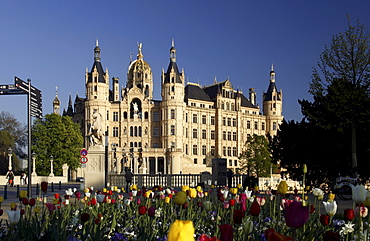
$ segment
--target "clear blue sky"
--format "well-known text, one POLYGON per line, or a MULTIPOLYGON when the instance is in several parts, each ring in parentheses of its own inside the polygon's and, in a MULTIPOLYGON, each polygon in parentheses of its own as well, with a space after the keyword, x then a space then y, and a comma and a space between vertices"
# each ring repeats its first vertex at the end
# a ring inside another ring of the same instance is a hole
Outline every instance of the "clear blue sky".
MULTIPOLYGON (((353 26, 358 18, 365 26, 370 27, 370 1, 246 1, 194 0, 180 1, 129 1, 117 0, 103 1, 81 0, 52 1, 48 0, 29 1, 19 0, 15 1, 7 0, 0 3, 0 84, 13 84, 15 75, 24 80, 31 77, 33 86, 43 91, 43 114, 52 113, 52 103, 57 85, 62 109, 67 107, 69 95, 84 97, 85 69, 91 69, 96 38, 99 39, 103 67, 108 68, 110 77, 119 77, 121 85, 125 85, 130 52, 136 57, 137 51, 137 42, 142 42, 144 58, 151 66, 154 78, 154 98, 160 101, 160 78, 162 68, 167 68, 169 61, 169 50, 173 37, 177 51, 177 61, 179 68, 183 68, 188 81, 208 85, 212 84, 215 76, 219 82, 229 78, 235 89, 242 90, 248 97, 248 89, 254 87, 257 92, 257 100, 261 106, 262 92, 268 90, 270 66, 274 64, 277 88, 283 90, 283 114, 286 119, 300 121, 302 117, 298 99, 312 99, 308 92, 312 72, 325 45, 330 43, 332 36, 347 29, 347 14, 351 17, 353 26)), ((26 96, 6 96, 2 95, 0 101, 0 111, 7 111, 26 124, 26 96)))

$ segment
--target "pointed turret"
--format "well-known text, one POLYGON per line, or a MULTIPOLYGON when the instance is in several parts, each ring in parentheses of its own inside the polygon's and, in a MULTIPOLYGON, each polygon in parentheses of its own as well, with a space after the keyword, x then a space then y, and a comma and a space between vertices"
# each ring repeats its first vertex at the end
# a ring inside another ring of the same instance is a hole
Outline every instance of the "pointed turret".
POLYGON ((56 114, 60 115, 60 101, 58 95, 58 87, 54 87, 56 88, 56 95, 53 101, 53 113, 56 114))

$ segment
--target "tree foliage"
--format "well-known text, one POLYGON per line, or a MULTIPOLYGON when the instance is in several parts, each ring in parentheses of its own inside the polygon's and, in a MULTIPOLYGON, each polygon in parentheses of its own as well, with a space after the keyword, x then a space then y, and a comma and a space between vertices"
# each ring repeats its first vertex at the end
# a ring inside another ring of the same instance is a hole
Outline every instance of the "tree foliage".
POLYGON ((49 175, 50 171, 50 160, 52 155, 53 160, 54 172, 55 175, 62 175, 62 165, 66 163, 70 169, 74 170, 78 167, 80 154, 79 152, 83 146, 83 139, 79 125, 73 122, 69 116, 60 116, 56 114, 48 114, 42 119, 36 120, 32 128, 32 150, 36 155, 36 171, 38 175, 49 175))
POLYGON ((26 126, 17 121, 17 120, 13 115, 8 112, 1 111, 0 114, 0 173, 5 174, 8 168, 8 149, 12 148, 14 154, 12 155, 13 165, 13 170, 19 169, 19 161, 18 157, 25 158, 26 156, 23 149, 27 143, 27 133, 26 126))
POLYGON ((276 169, 276 166, 271 161, 269 145, 268 141, 266 137, 254 134, 253 136, 248 136, 246 143, 245 142, 246 147, 246 151, 243 151, 239 157, 240 171, 244 172, 248 172, 248 175, 251 176, 255 174, 258 177, 264 177, 269 176, 271 168, 276 169))
POLYGON ((306 100, 299 101, 302 107, 302 112, 310 121, 314 121, 322 127, 329 129, 333 128, 339 131, 348 131, 352 134, 349 137, 351 141, 351 157, 352 168, 357 167, 357 131, 361 124, 368 122, 369 116, 367 109, 369 105, 370 69, 370 35, 366 28, 358 22, 356 26, 352 26, 348 23, 348 30, 333 36, 330 47, 326 47, 321 55, 318 64, 318 69, 314 68, 309 91, 314 97, 314 102, 310 102, 306 100))

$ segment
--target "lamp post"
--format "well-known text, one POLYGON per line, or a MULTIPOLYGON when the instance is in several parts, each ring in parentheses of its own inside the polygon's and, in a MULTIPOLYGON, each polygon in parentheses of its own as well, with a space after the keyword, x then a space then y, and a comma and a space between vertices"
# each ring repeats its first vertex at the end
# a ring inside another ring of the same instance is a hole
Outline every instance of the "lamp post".
POLYGON ((32 153, 32 162, 33 160, 32 166, 32 170, 33 170, 31 175, 33 176, 37 176, 36 171, 36 166, 35 162, 36 158, 36 154, 34 153, 32 153))
POLYGON ((9 160, 8 166, 8 170, 12 170, 12 159, 11 161, 12 157, 12 148, 9 148, 8 151, 8 162, 9 160))
POLYGON ((54 156, 50 155, 50 163, 51 161, 50 172, 49 177, 54 177, 53 168, 53 157, 54 156))

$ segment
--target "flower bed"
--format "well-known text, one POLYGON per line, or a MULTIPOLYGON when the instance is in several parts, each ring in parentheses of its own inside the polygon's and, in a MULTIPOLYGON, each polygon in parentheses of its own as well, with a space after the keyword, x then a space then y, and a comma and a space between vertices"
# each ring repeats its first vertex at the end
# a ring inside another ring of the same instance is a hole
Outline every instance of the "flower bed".
MULTIPOLYGON (((84 190, 67 190, 64 195, 55 194, 54 200, 46 200, 41 193, 40 197, 28 199, 26 191, 21 191, 19 203, 11 205, 11 210, 5 210, 8 214, 8 220, 2 220, 0 235, 0 240, 168 240, 172 241, 199 240, 203 241, 212 240, 301 240, 368 240, 369 218, 366 207, 370 201, 367 197, 367 192, 361 184, 353 188, 354 209, 348 209, 342 214, 336 215, 337 206, 334 195, 329 195, 328 200, 323 202, 323 192, 319 189, 312 190, 316 200, 312 204, 305 201, 307 196, 303 193, 287 194, 287 184, 282 180, 277 190, 266 193, 262 195, 256 190, 244 190, 240 187, 230 188, 211 188, 203 191, 201 187, 191 188, 185 186, 180 190, 176 191, 169 187, 156 186, 149 189, 133 185, 128 193, 116 187, 96 191, 88 188, 84 190), (321 214, 314 208, 324 204, 326 212, 321 214)), ((47 190, 47 182, 41 185, 42 190, 47 190)), ((0 196, 0 203, 4 200, 0 196)))

